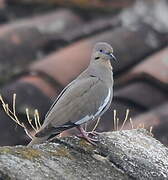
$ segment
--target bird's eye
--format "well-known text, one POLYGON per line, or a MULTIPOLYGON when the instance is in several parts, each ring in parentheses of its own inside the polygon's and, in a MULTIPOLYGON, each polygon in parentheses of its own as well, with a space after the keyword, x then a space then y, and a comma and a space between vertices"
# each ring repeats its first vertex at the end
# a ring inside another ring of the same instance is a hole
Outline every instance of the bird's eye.
POLYGON ((98 51, 103 52, 103 50, 101 49, 98 51))

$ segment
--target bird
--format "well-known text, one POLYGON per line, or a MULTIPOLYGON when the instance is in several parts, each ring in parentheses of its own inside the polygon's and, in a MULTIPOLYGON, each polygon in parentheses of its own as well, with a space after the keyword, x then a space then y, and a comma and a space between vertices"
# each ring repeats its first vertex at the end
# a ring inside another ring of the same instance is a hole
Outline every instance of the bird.
POLYGON ((54 102, 51 106, 45 117, 44 121, 41 127, 28 145, 28 148, 35 144, 40 144, 51 139, 66 130, 76 127, 80 132, 82 137, 91 143, 94 141, 90 138, 87 133, 83 128, 82 125, 90 121, 95 120, 101 117, 107 110, 110 106, 113 96, 113 75, 112 60, 116 61, 116 58, 113 54, 113 49, 111 45, 105 42, 97 42, 93 48, 90 62, 87 68, 75 79, 66 86, 58 96, 54 102))

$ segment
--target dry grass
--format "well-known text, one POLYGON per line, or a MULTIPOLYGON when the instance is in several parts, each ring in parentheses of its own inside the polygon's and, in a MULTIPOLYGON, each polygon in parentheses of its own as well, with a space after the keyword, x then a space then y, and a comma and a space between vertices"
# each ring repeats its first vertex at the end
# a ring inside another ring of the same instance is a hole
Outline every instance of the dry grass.
MULTIPOLYGON (((131 125, 131 129, 135 129, 142 128, 148 129, 146 128, 144 123, 140 123, 137 127, 135 126, 134 125, 131 116, 129 119, 129 115, 130 111, 131 110, 127 109, 125 115, 125 117, 122 124, 120 130, 119 127, 119 122, 120 120, 117 116, 117 112, 118 111, 114 110, 114 117, 113 121, 114 125, 114 131, 118 131, 119 129, 119 131, 123 130, 124 127, 127 121, 129 121, 130 125, 131 125)), ((153 135, 152 132, 153 128, 152 125, 149 129, 150 134, 153 135)))
POLYGON ((0 101, 5 112, 10 118, 12 120, 24 129, 27 135, 32 139, 34 134, 38 131, 41 126, 40 121, 39 114, 37 109, 35 109, 34 114, 34 119, 30 119, 29 111, 27 108, 26 111, 27 119, 30 126, 32 130, 28 130, 30 129, 26 127, 26 124, 25 124, 19 120, 18 116, 16 114, 16 94, 13 94, 12 108, 10 108, 8 104, 5 103, 1 95, 0 96, 0 101), (35 126, 33 125, 34 123, 35 125, 35 126))
POLYGON ((128 118, 130 110, 128 109, 127 108, 124 120, 122 125, 121 126, 120 130, 119 127, 119 122, 121 121, 117 116, 117 112, 118 111, 114 110, 113 115, 114 115, 113 117, 114 129, 113 127, 114 131, 116 131, 121 130, 119 131, 123 130, 123 128, 126 122, 129 120, 131 125, 132 129, 134 128, 133 123, 131 118, 128 118))

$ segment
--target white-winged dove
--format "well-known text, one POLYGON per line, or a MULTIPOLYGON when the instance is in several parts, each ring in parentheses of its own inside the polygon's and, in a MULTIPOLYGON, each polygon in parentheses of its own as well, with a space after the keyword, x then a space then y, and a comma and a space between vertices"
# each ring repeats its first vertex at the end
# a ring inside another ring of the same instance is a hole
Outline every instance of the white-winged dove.
POLYGON ((90 63, 87 69, 81 73, 78 77, 65 87, 53 104, 49 110, 46 116, 43 124, 39 131, 35 135, 35 136, 32 140, 28 145, 29 146, 42 143, 50 139, 59 134, 65 130, 75 127, 78 128, 85 139, 91 142, 87 134, 81 126, 82 124, 86 123, 91 120, 94 120, 102 116, 109 107, 111 103, 113 95, 113 76, 112 67, 110 61, 115 59, 112 48, 109 44, 102 42, 96 44, 93 50, 90 63))

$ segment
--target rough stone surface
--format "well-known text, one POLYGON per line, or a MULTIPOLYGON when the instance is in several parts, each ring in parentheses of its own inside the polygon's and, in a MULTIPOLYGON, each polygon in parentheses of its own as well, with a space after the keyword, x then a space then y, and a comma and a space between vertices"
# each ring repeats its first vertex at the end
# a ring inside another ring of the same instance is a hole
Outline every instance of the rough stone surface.
POLYGON ((51 143, 45 143, 40 145, 36 145, 32 148, 28 148, 23 146, 9 147, 0 147, 0 179, 16 179, 20 180, 27 179, 31 180, 54 179, 63 179, 67 180, 71 179, 75 180, 82 179, 114 179, 118 180, 137 179, 168 179, 168 149, 158 141, 153 138, 146 130, 142 129, 132 130, 112 132, 102 134, 99 138, 99 142, 97 146, 93 146, 78 138, 74 137, 63 138, 51 143))
POLYGON ((119 168, 131 176, 137 179, 145 179, 143 180, 150 179, 168 179, 168 149, 158 141, 153 138, 150 133, 144 130, 144 129, 141 129, 137 130, 131 130, 123 131, 112 133, 107 133, 103 135, 101 140, 102 144, 101 143, 102 148, 99 147, 100 152, 108 157, 111 163, 112 162, 119 168))

